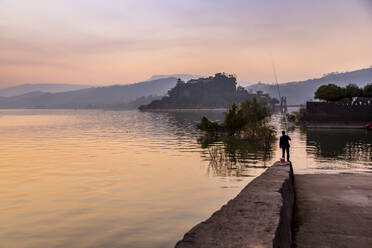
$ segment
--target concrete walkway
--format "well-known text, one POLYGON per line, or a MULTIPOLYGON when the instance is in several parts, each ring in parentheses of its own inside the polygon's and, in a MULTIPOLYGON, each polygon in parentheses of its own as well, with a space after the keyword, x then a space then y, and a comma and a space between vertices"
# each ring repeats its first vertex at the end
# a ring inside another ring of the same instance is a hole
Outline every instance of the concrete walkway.
POLYGON ((293 239, 291 227, 293 220, 294 194, 293 183, 293 177, 291 166, 276 163, 255 179, 242 190, 237 197, 230 201, 208 219, 197 225, 185 234, 184 238, 176 244, 176 248, 268 248, 291 247, 293 243, 293 239))
POLYGON ((297 200, 296 211, 296 222, 295 243, 297 248, 310 247, 332 247, 343 248, 356 247, 361 248, 368 247, 372 247, 372 176, 356 174, 339 174, 337 175, 295 175, 295 187, 297 200))

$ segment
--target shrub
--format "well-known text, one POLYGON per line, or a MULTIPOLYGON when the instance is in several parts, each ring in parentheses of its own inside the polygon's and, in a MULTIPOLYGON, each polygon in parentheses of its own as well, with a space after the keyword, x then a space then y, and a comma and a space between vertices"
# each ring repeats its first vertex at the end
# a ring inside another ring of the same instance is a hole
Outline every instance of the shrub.
POLYGON ((244 137, 255 139, 259 137, 266 138, 267 133, 273 134, 267 130, 273 130, 267 126, 266 119, 272 114, 268 108, 266 103, 259 102, 254 98, 251 100, 249 100, 242 103, 240 108, 235 104, 233 104, 225 115, 224 123, 221 125, 216 122, 211 122, 205 117, 203 117, 197 127, 201 130, 210 132, 214 133, 218 132, 227 134, 230 136, 241 135, 242 133, 244 137))
POLYGON ((246 121, 243 117, 242 114, 241 109, 239 110, 238 106, 235 104, 233 104, 225 115, 223 126, 225 129, 229 134, 230 135, 234 135, 237 133, 239 134, 244 127, 246 123, 246 121))
POLYGON ((248 123, 255 123, 263 121, 272 114, 267 106, 267 103, 258 102, 256 98, 254 98, 251 100, 246 101, 241 104, 241 114, 244 120, 248 123))
POLYGON ((218 132, 221 128, 221 127, 217 122, 213 122, 209 120, 209 119, 204 116, 203 116, 200 123, 197 126, 197 128, 203 131, 206 131, 210 133, 214 133, 214 134, 218 132))

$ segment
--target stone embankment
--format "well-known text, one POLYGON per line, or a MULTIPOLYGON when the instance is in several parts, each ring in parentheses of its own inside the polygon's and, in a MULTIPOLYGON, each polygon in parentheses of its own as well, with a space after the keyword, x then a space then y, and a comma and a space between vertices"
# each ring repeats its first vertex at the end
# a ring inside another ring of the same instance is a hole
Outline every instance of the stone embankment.
POLYGON ((276 163, 268 169, 260 176, 255 179, 242 190, 237 197, 230 201, 208 219, 194 227, 189 232, 185 234, 184 238, 176 244, 176 248, 216 248, 220 247, 227 248, 239 248, 244 247, 248 248, 269 247, 291 247, 293 240, 292 226, 295 198, 293 176, 293 171, 291 165, 283 165, 276 163))
POLYGON ((338 102, 307 102, 306 109, 306 119, 309 125, 313 127, 318 127, 328 126, 333 128, 342 127, 354 127, 361 128, 366 124, 372 121, 372 103, 360 103, 338 102))

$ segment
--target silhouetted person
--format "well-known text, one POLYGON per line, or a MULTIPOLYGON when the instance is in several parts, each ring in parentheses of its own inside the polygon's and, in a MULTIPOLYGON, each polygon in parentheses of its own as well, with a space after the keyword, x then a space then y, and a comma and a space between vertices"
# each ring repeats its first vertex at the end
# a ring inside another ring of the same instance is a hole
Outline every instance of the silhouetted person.
POLYGON ((287 134, 286 136, 285 131, 282 131, 282 136, 280 137, 280 141, 279 145, 282 150, 282 157, 285 158, 285 151, 287 154, 287 161, 289 161, 290 155, 289 150, 290 146, 289 142, 291 139, 287 134))

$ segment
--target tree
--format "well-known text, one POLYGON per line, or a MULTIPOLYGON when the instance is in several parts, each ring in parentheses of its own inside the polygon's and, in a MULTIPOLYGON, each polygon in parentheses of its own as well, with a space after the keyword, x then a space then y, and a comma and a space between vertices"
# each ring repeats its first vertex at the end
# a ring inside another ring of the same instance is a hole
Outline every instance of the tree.
POLYGON ((336 101, 340 100, 345 97, 344 89, 334 84, 327 84, 329 85, 324 85, 318 88, 316 92, 315 93, 315 99, 318 99, 328 101, 326 102, 332 101, 336 101))
POLYGON ((225 119, 223 125, 223 126, 229 134, 229 135, 233 136, 237 133, 239 134, 244 127, 246 123, 246 120, 244 120, 241 111, 236 104, 233 104, 225 115, 225 119))
POLYGON ((348 99, 352 99, 354 97, 361 97, 363 94, 363 90, 359 88, 356 84, 350 84, 346 86, 345 91, 345 97, 350 98, 348 99))
POLYGON ((268 135, 273 133, 271 128, 267 126, 266 117, 270 117, 271 113, 265 102, 260 102, 255 98, 242 103, 240 109, 237 104, 233 104, 225 115, 224 123, 220 126, 218 123, 209 121, 206 117, 203 117, 198 125, 198 128, 204 131, 214 134, 217 132, 228 134, 230 136, 240 135, 244 130, 243 134, 250 137, 258 137, 257 134, 268 135), (266 130, 268 132, 265 134, 266 130))
MULTIPOLYGON (((239 104, 254 97, 256 95, 250 93, 242 87, 237 87, 236 77, 233 75, 228 75, 224 73, 217 73, 214 77, 194 79, 195 80, 190 80, 186 83, 179 79, 177 82, 176 86, 169 90, 167 95, 160 100, 152 102, 150 104, 141 106, 140 110, 153 109, 186 109, 209 108, 226 108, 234 103, 239 104)), ((256 97, 259 102, 264 101, 271 103, 271 98, 267 95, 261 95, 256 97)))
POLYGON ((363 92, 363 96, 366 97, 372 97, 372 84, 368 84, 364 87, 363 92))
POLYGON ((271 113, 266 103, 260 102, 258 102, 256 98, 254 98, 251 100, 246 101, 241 104, 241 113, 244 119, 249 123, 256 123, 264 121, 266 117, 270 117, 271 113))

